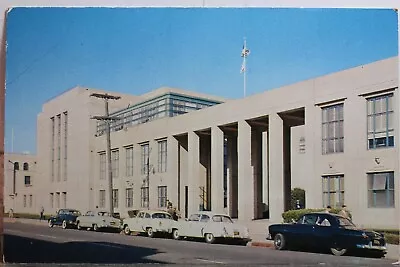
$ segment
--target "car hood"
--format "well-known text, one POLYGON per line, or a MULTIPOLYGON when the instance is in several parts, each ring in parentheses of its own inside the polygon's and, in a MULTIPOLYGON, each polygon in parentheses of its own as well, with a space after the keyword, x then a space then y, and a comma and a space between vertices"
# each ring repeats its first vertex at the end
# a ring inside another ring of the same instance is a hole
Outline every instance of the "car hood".
POLYGON ((372 230, 360 228, 360 227, 347 226, 343 228, 351 230, 353 230, 365 233, 368 236, 372 238, 376 238, 383 237, 383 234, 372 230))

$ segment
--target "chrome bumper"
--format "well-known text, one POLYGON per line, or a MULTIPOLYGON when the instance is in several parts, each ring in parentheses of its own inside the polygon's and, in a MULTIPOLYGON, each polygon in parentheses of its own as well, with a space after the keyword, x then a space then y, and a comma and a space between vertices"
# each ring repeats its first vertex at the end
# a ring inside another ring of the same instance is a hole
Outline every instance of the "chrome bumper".
POLYGON ((365 249, 374 250, 385 251, 386 253, 387 247, 385 246, 375 246, 370 243, 371 244, 357 244, 356 247, 360 249, 365 249))

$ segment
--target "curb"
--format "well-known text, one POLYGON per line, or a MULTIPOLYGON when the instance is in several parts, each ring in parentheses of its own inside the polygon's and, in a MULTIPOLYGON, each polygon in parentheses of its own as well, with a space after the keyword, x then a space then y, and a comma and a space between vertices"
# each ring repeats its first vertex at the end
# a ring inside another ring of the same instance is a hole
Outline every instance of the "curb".
POLYGON ((273 242, 250 242, 250 245, 248 246, 253 247, 260 247, 269 248, 273 248, 274 246, 273 242))

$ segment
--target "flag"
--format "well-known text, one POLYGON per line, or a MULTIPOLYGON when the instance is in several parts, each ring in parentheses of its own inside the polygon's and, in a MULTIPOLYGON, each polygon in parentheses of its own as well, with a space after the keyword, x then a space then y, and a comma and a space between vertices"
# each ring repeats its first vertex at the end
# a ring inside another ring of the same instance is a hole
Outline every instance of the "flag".
POLYGON ((248 49, 243 45, 242 52, 241 53, 241 57, 246 57, 250 54, 250 50, 248 49))
POLYGON ((246 68, 244 63, 246 62, 243 62, 241 68, 240 73, 242 73, 246 71, 246 68))
POLYGON ((240 73, 242 73, 246 72, 245 57, 246 59, 250 53, 250 50, 246 48, 246 43, 245 43, 242 48, 241 57, 243 57, 243 60, 241 68, 240 73))

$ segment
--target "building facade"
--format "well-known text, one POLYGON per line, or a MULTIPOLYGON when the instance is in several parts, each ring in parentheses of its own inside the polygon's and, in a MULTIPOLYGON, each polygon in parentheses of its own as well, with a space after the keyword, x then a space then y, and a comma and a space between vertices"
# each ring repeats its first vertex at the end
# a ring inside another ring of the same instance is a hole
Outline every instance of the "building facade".
MULTIPOLYGON (((397 228, 399 215, 399 137, 398 57, 383 60, 235 100, 222 99, 169 88, 162 88, 145 95, 135 96, 118 94, 122 99, 110 103, 111 114, 121 119, 113 123, 111 132, 113 187, 113 205, 123 218, 129 210, 147 208, 165 208, 168 199, 185 217, 200 209, 224 212, 241 220, 268 218, 273 222, 280 222, 282 212, 290 208, 290 190, 296 186, 306 190, 306 208, 319 208, 346 204, 352 213, 354 222, 365 226, 397 228)), ((68 91, 44 104, 42 112, 38 115, 37 154, 38 170, 37 193, 45 210, 54 211, 62 207, 76 208, 84 211, 96 208, 108 209, 108 188, 106 154, 106 138, 103 125, 90 118, 95 115, 104 115, 104 102, 89 95, 103 91, 78 87, 68 91)))

